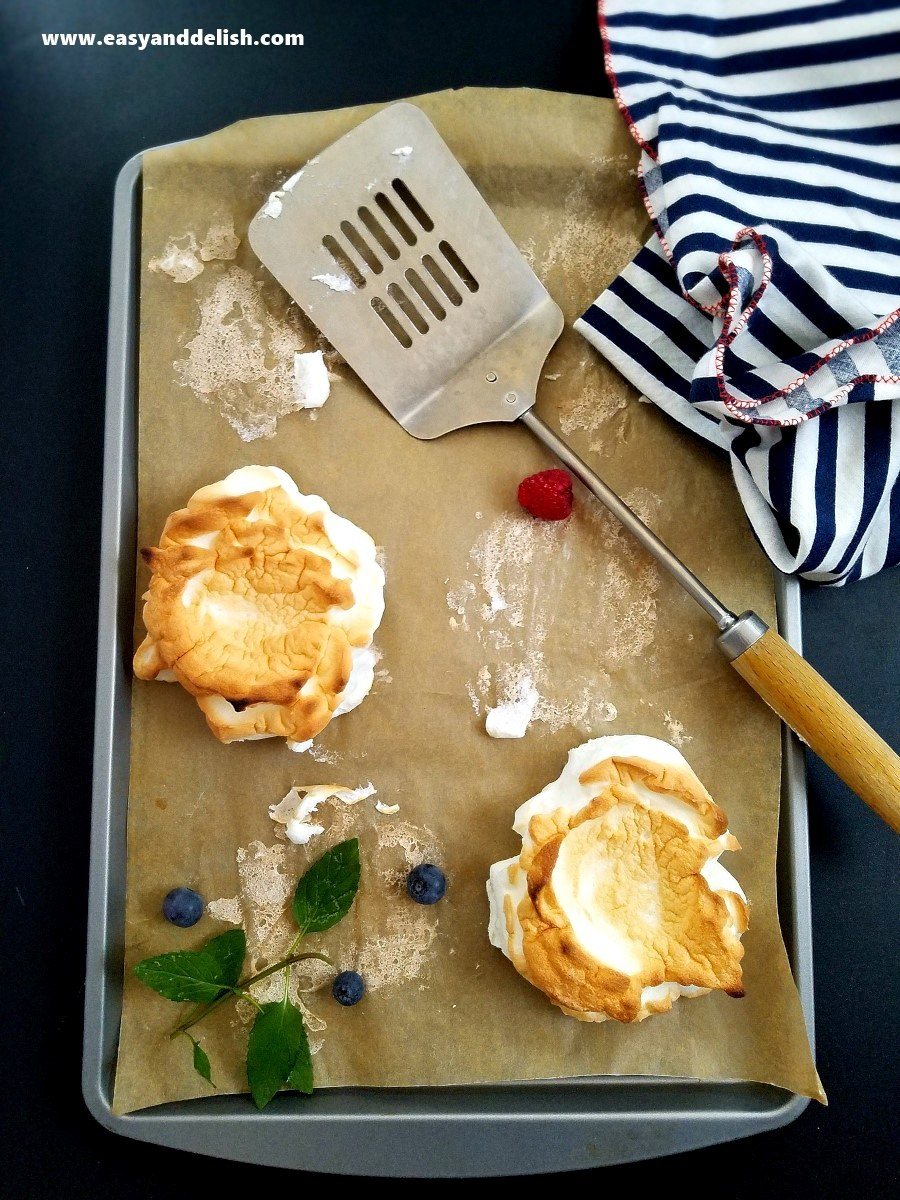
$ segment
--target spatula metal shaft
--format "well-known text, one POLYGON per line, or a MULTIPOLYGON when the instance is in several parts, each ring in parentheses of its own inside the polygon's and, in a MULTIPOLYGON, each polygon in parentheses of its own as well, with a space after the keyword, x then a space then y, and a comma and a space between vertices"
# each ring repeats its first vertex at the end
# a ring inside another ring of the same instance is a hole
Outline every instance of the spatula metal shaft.
POLYGON ((734 624, 736 617, 634 512, 533 410, 529 409, 519 419, 592 493, 622 524, 640 543, 644 548, 687 592, 707 613, 723 631, 734 624))

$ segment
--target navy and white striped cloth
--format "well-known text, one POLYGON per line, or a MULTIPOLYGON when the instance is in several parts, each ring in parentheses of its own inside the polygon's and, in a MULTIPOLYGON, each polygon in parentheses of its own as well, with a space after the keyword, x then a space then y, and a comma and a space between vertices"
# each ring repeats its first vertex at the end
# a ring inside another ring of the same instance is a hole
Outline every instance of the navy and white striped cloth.
POLYGON ((900 7, 875 0, 756 0, 747 7, 719 0, 600 0, 607 71, 617 100, 642 151, 638 179, 657 234, 576 324, 578 329, 637 387, 671 416, 728 452, 737 487, 756 535, 778 568, 818 582, 842 585, 900 561, 900 7))

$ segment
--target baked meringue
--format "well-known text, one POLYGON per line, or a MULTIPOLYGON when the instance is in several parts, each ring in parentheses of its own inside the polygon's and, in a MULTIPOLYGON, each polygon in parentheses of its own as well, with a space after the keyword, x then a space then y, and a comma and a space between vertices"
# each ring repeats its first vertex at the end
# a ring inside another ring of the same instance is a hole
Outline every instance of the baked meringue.
POLYGON ((292 787, 279 803, 269 806, 270 819, 283 826, 286 838, 298 845, 304 845, 324 832, 325 827, 310 820, 324 801, 331 799, 336 799, 347 805, 353 805, 364 799, 376 794, 376 787, 370 782, 361 787, 350 788, 343 785, 323 784, 292 787))
POLYGON ((748 908, 743 889, 718 860, 723 851, 740 849, 723 812, 713 801, 680 752, 667 743, 647 736, 609 736, 589 741, 571 751, 561 775, 516 811, 513 829, 523 838, 520 855, 492 865, 487 887, 490 906, 489 938, 527 979, 564 1012, 581 1020, 634 1022, 669 1010, 680 996, 696 997, 713 990, 743 996, 740 940, 748 925, 748 908))
POLYGON ((213 733, 223 742, 282 736, 294 743, 309 742, 335 717, 357 706, 373 686, 375 659, 371 642, 384 611, 384 577, 371 536, 334 512, 319 495, 302 495, 292 478, 277 467, 250 466, 194 493, 186 507, 168 517, 158 547, 141 551, 152 572, 143 612, 147 635, 134 656, 134 671, 139 678, 176 681, 195 697, 213 733))

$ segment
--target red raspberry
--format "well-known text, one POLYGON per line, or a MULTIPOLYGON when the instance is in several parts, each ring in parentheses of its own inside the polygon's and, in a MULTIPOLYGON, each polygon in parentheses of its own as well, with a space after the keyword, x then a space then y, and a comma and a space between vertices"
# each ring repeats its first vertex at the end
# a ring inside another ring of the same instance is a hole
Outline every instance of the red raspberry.
POLYGON ((518 503, 536 518, 553 521, 567 519, 571 513, 573 502, 573 480, 566 471, 561 469, 549 469, 527 477, 518 485, 518 503))

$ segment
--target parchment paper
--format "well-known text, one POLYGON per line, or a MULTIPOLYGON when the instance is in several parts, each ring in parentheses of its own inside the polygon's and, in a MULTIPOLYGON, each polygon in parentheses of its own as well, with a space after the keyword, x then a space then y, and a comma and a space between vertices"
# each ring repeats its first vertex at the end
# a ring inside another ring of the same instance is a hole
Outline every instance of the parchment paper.
MULTIPOLYGON (((246 224, 272 188, 316 152, 375 110, 371 107, 244 121, 208 137, 144 157, 139 422, 139 545, 155 544, 166 516, 199 487, 246 463, 275 463, 372 534, 387 560, 387 612, 376 641, 384 656, 375 689, 359 710, 333 722, 317 741, 329 764, 291 753, 280 739, 223 747, 211 735, 192 699, 175 685, 135 682, 128 826, 126 972, 115 1099, 118 1112, 211 1093, 191 1068, 187 1047, 166 1037, 180 1009, 137 983, 130 968, 143 955, 197 945, 228 926, 207 916, 191 930, 179 931, 160 919, 160 899, 173 885, 193 885, 208 899, 241 896, 236 857, 278 857, 289 886, 308 860, 348 831, 362 838, 363 888, 351 918, 319 941, 343 967, 378 960, 385 982, 354 1009, 339 1010, 327 987, 304 994, 314 1032, 316 1085, 425 1085, 605 1074, 645 1074, 763 1081, 823 1100, 777 920, 775 874, 780 762, 779 724, 722 659, 700 611, 580 497, 577 516, 524 563, 505 562, 537 599, 494 637, 485 589, 485 556, 516 512, 515 489, 523 475, 552 464, 523 428, 480 427, 425 444, 407 436, 340 362, 330 399, 314 421, 306 412, 281 417, 274 438, 243 442, 221 411, 261 401, 253 381, 202 399, 179 371, 202 319, 199 306, 235 267, 250 273, 274 325, 261 333, 269 371, 289 329, 312 350, 315 337, 245 245, 246 224), (559 773, 569 748, 590 736, 616 732, 673 736, 724 810, 744 850, 727 858, 751 899, 743 1000, 707 995, 635 1026, 581 1024, 564 1016, 524 981, 486 939, 488 865, 519 847, 510 827, 514 808, 559 773), (543 694, 564 708, 575 687, 595 679, 598 705, 533 725, 522 741, 493 741, 483 731, 483 710, 499 667, 520 661, 535 635, 543 639, 543 694), (326 833, 306 850, 278 842, 266 809, 294 784, 368 782, 401 813, 384 817, 369 802, 325 815, 326 833), (235 260, 212 259, 186 284, 146 267, 172 237, 204 232, 224 215, 242 240, 235 260), (413 916, 399 887, 405 857, 438 857, 450 881, 446 900, 413 916)), ((476 89, 418 98, 572 321, 642 245, 647 229, 634 178, 635 149, 611 101, 530 91, 476 89)), ((732 606, 774 615, 770 573, 744 519, 723 459, 630 392, 626 383, 568 328, 548 361, 537 407, 613 485, 645 505, 660 533, 732 606)), ((199 1029, 220 1092, 242 1090, 247 1026, 225 1008, 199 1029)), ((240 303, 226 320, 248 320, 240 303)))

